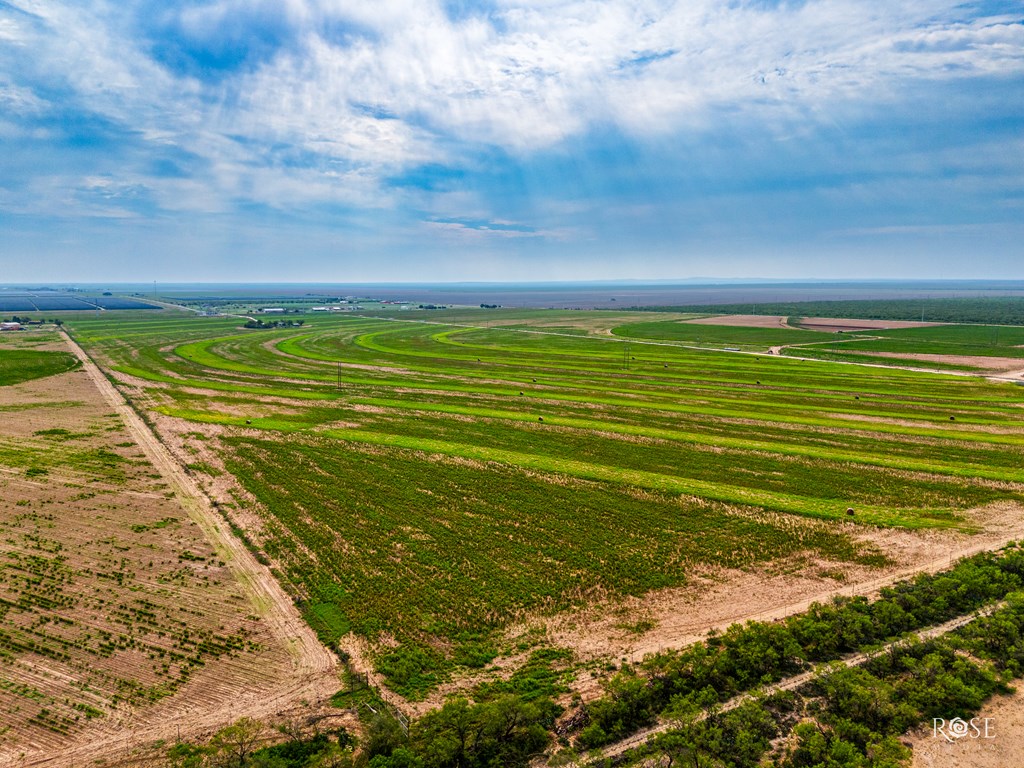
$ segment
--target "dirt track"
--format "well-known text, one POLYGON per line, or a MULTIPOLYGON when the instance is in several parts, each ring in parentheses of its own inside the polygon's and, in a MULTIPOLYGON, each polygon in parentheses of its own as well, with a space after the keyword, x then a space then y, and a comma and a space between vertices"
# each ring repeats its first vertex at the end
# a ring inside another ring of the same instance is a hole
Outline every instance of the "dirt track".
POLYGON ((337 690, 337 658, 322 646, 277 581, 232 534, 201 489, 88 356, 68 335, 61 331, 69 348, 80 360, 97 389, 125 423, 127 429, 173 491, 178 501, 214 546, 220 558, 227 563, 251 601, 253 613, 259 616, 290 657, 290 668, 271 690, 257 684, 250 690, 227 691, 212 708, 189 711, 186 717, 162 717, 160 703, 150 710, 141 710, 121 728, 89 731, 57 755, 28 756, 19 766, 83 766, 103 758, 110 764, 138 765, 138 757, 131 757, 131 745, 203 736, 243 716, 264 718, 299 709, 307 712, 337 690))
MULTIPOLYGON (((600 750, 602 758, 612 758, 640 745, 657 735, 673 728, 673 722, 661 722, 600 750)), ((986 608, 976 613, 958 617, 942 624, 917 632, 916 636, 922 640, 926 640, 938 637, 966 625, 979 616, 988 615, 1006 604, 1001 602, 986 608)), ((794 690, 812 681, 821 671, 836 662, 818 664, 809 670, 764 687, 762 693, 769 695, 783 690, 794 690)), ((904 641, 899 639, 885 645, 871 654, 865 653, 856 653, 841 659, 840 663, 848 668, 866 663, 873 656, 882 653, 904 641)), ((734 709, 753 698, 752 694, 746 693, 735 697, 722 704, 721 711, 725 712, 734 709)), ((584 765, 595 762, 587 760, 584 765)))

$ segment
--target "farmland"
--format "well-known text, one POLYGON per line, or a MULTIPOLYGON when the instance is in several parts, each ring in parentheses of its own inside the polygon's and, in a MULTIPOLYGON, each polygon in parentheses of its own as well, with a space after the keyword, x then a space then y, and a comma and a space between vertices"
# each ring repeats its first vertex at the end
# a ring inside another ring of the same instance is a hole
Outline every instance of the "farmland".
POLYGON ((743 299, 718 299, 692 303, 685 300, 676 302, 670 306, 644 306, 646 311, 685 312, 710 312, 718 314, 746 313, 754 309, 764 315, 809 316, 916 321, 926 320, 930 322, 1001 325, 1024 325, 1024 298, 1016 291, 1008 291, 1006 296, 968 296, 949 294, 936 298, 923 292, 905 291, 894 292, 888 298, 881 298, 877 291, 873 296, 857 299, 838 299, 834 297, 824 297, 812 300, 808 292, 799 298, 781 299, 779 294, 772 296, 770 291, 764 291, 760 296, 751 292, 743 299))
MULTIPOLYGON (((243 329, 244 318, 120 315, 117 322, 92 316, 68 320, 72 333, 116 379, 212 497, 236 533, 275 571, 325 644, 342 644, 378 673, 382 682, 412 700, 430 695, 440 684, 552 642, 583 648, 583 639, 555 631, 576 615, 615 615, 620 605, 644 619, 635 630, 610 630, 608 649, 676 642, 667 632, 684 604, 715 591, 715 581, 747 578, 821 592, 895 568, 973 537, 998 536, 993 520, 1012 527, 1021 494, 1023 390, 978 379, 767 355, 768 347, 805 341, 830 343, 836 335, 793 328, 736 328, 680 323, 685 315, 528 310, 446 311, 307 316, 304 326, 243 329)), ((762 609, 785 603, 784 594, 766 598, 762 609)))
MULTIPOLYGON (((753 350, 769 348, 780 354, 831 361, 928 367, 939 370, 982 372, 1018 379, 1024 371, 1024 328, 1016 326, 958 325, 929 325, 906 323, 909 327, 872 328, 864 326, 876 321, 848 321, 855 330, 836 333, 823 330, 828 320, 800 316, 778 316, 781 326, 771 327, 733 327, 703 324, 713 322, 714 316, 695 322, 667 320, 630 323, 612 330, 623 337, 672 340, 683 344, 706 347, 728 343, 738 348, 753 350)), ((752 326, 757 325, 758 316, 745 316, 752 326)))
POLYGON ((1006 360, 1009 367, 1024 369, 1024 327, 954 325, 876 331, 809 347, 801 346, 798 352, 826 359, 878 362, 877 357, 884 356, 913 364, 922 360, 943 364, 964 370, 985 370, 997 364, 996 359, 1006 360))
POLYGON ((73 356, 65 352, 54 351, 12 349, 0 349, 0 386, 9 385, 46 377, 65 372, 77 367, 78 363, 73 356))
POLYGON ((252 696, 268 700, 293 683, 291 654, 271 629, 264 611, 233 575, 230 553, 215 545, 181 505, 175 491, 159 473, 55 333, 32 331, 0 337, 0 361, 13 360, 0 386, 0 612, 0 764, 30 765, 65 753, 70 764, 89 764, 88 753, 114 741, 119 751, 134 750, 132 731, 162 734, 201 729, 212 714, 215 724, 229 715, 216 713, 251 705, 252 696))

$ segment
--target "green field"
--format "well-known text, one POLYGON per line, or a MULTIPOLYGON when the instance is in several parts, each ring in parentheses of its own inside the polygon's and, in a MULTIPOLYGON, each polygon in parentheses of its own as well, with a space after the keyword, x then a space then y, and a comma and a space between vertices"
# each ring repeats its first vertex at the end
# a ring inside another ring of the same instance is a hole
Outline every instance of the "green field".
MULTIPOLYGON (((774 344, 830 343, 835 335, 792 328, 758 329, 686 324, 638 313, 520 310, 444 311, 306 316, 304 327, 244 330, 244 319, 145 314, 67 320, 73 334, 101 363, 133 385, 126 391, 140 407, 178 419, 203 472, 229 470, 247 494, 221 505, 232 521, 253 510, 262 522, 245 537, 276 569, 326 643, 352 630, 376 643, 378 667, 401 693, 420 695, 458 667, 479 667, 510 649, 503 629, 565 610, 691 583, 693 574, 713 569, 817 562, 883 564, 883 555, 851 534, 850 522, 871 526, 973 530, 980 520, 967 512, 995 502, 1020 500, 1024 474, 1024 388, 972 378, 791 359, 761 353, 774 344)), ((867 342, 902 349, 960 348, 993 339, 993 329, 951 330, 944 328, 873 334, 867 342)), ((999 329, 998 354, 1017 343, 1016 329, 999 329)))
POLYGON ((832 341, 834 334, 802 329, 797 327, 775 328, 734 327, 672 321, 656 321, 624 324, 613 329, 614 335, 625 338, 672 341, 699 346, 729 346, 762 350, 775 345, 818 343, 832 341))
POLYGON ((976 358, 1019 358, 1024 367, 1024 327, 973 325, 946 325, 837 333, 808 330, 798 326, 803 317, 795 315, 788 318, 789 327, 769 328, 733 327, 692 323, 676 320, 630 323, 613 328, 612 333, 620 338, 669 341, 681 345, 719 349, 726 347, 748 351, 765 351, 774 346, 784 347, 782 354, 826 360, 915 365, 954 370, 985 369, 984 361, 973 362, 952 360, 920 362, 913 355, 937 355, 976 358), (882 362, 874 353, 884 353, 891 358, 882 362))
POLYGON ((644 312, 689 312, 723 314, 746 314, 752 312, 763 315, 874 319, 993 325, 1024 325, 1024 296, 990 296, 986 297, 962 297, 799 301, 781 302, 762 302, 753 306, 749 303, 713 305, 697 305, 673 307, 643 307, 644 312))
POLYGON ((62 373, 73 369, 79 365, 77 359, 71 354, 64 352, 0 348, 0 386, 16 384, 62 373))

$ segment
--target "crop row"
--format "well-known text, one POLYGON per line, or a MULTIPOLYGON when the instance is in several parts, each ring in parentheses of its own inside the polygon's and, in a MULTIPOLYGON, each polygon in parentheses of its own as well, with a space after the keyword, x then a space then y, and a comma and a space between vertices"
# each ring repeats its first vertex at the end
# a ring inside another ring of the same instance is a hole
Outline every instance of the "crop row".
POLYGON ((228 467, 264 506, 274 524, 263 547, 271 557, 287 564, 287 573, 311 606, 331 604, 347 626, 371 636, 385 629, 424 652, 421 666, 445 666, 432 639, 467 643, 534 611, 551 612, 591 602, 687 583, 694 569, 709 565, 735 567, 811 550, 835 559, 878 562, 878 556, 855 545, 846 537, 810 523, 733 515, 728 509, 694 499, 653 493, 636 494, 616 484, 584 481, 506 466, 454 460, 426 461, 418 453, 372 446, 362 451, 327 440, 283 443, 231 437, 228 467))

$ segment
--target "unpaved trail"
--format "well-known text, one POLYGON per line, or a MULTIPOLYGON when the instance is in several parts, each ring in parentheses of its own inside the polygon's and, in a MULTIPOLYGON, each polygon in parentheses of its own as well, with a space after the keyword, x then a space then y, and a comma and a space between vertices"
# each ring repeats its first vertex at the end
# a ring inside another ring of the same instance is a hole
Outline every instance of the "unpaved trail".
MULTIPOLYGON (((204 706, 198 703, 186 718, 147 717, 145 709, 136 713, 118 729, 88 732, 57 755, 29 756, 20 766, 82 766, 98 760, 123 758, 131 744, 141 745, 161 739, 168 741, 204 735, 242 717, 265 718, 322 701, 337 690, 337 658, 321 644, 267 568, 262 566, 230 530, 202 490, 80 346, 61 329, 61 335, 103 397, 122 419, 131 435, 172 490, 180 504, 208 538, 222 560, 226 562, 248 596, 255 615, 259 616, 275 639, 287 650, 291 669, 268 690, 266 685, 254 685, 252 690, 226 691, 204 706)), ((159 704, 150 715, 159 713, 159 704)))
MULTIPOLYGON (((905 641, 908 638, 904 637, 885 644, 881 648, 870 653, 862 652, 850 655, 839 660, 817 664, 810 669, 763 688, 760 692, 768 696, 779 691, 794 690, 810 682, 825 670, 838 664, 847 667, 860 666, 873 657, 905 641)), ((599 750, 600 754, 581 763, 570 764, 576 766, 582 766, 591 764, 601 760, 615 757, 648 741, 659 734, 672 729, 675 725, 670 721, 663 721, 655 725, 642 730, 620 741, 599 750)), ((1005 600, 974 613, 968 614, 912 634, 923 641, 941 636, 966 625, 979 617, 988 615, 1005 605, 1005 600)), ((723 712, 729 711, 753 699, 754 695, 750 693, 743 693, 723 703, 719 710, 723 712)), ((702 720, 707 715, 696 718, 702 720)))

